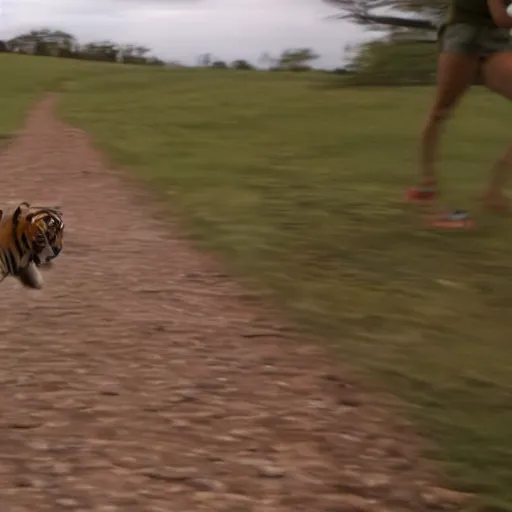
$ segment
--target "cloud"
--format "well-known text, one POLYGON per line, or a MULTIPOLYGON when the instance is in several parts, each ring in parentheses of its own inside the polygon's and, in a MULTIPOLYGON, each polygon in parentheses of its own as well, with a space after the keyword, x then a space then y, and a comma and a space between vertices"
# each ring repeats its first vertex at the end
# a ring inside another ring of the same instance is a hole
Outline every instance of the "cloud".
POLYGON ((178 60, 189 63, 194 62, 199 54, 208 52, 219 58, 229 60, 244 58, 255 62, 263 51, 275 55, 287 48, 307 46, 313 48, 321 57, 316 64, 333 68, 341 64, 344 46, 349 43, 361 41, 367 37, 358 28, 341 21, 326 21, 327 17, 337 11, 320 0, 40 0, 3 0, 0 9, 0 23, 6 38, 26 30, 43 26, 62 29, 74 33, 80 40, 111 39, 121 42, 139 43, 150 47, 158 55, 166 59, 178 60))

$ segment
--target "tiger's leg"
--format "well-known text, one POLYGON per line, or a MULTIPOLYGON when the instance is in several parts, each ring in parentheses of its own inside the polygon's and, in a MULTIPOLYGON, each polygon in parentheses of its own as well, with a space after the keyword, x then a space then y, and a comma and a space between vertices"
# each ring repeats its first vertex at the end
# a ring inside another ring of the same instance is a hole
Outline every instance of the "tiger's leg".
POLYGON ((20 269, 16 277, 18 278, 23 285, 29 288, 37 289, 41 289, 43 286, 43 279, 41 274, 34 262, 30 262, 27 267, 20 269))

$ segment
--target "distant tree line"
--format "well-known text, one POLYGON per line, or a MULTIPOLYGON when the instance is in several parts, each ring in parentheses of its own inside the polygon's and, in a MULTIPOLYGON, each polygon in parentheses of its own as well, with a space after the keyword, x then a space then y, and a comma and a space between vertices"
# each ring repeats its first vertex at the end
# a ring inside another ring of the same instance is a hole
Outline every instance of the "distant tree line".
MULTIPOLYGON (((319 57, 310 48, 298 48, 296 49, 289 49, 284 51, 277 57, 273 57, 267 53, 263 53, 260 57, 258 62, 259 66, 273 71, 306 71, 311 70, 311 63, 319 57)), ((255 69, 258 67, 244 59, 238 59, 230 63, 214 58, 211 54, 207 53, 199 56, 197 63, 197 67, 209 67, 217 69, 227 69, 250 70, 255 69)))
POLYGON ((164 65, 165 62, 149 54, 149 49, 141 45, 127 44, 120 44, 109 40, 105 40, 80 44, 72 34, 60 30, 41 29, 22 34, 6 41, 0 41, 0 52, 7 52, 23 54, 79 59, 86 60, 127 63, 131 64, 164 65))
MULTIPOLYGON (((174 61, 166 62, 150 54, 150 49, 142 45, 130 44, 122 44, 109 40, 101 40, 80 44, 75 36, 65 31, 44 28, 26 32, 6 41, 0 41, 0 52, 5 52, 86 60, 175 67, 186 67, 182 64, 174 61)), ((199 56, 195 67, 219 69, 251 70, 259 68, 263 68, 274 71, 307 71, 311 69, 311 63, 319 57, 309 47, 284 50, 279 56, 273 57, 267 53, 262 54, 258 61, 257 66, 244 59, 239 59, 229 62, 213 57, 209 52, 199 56)))

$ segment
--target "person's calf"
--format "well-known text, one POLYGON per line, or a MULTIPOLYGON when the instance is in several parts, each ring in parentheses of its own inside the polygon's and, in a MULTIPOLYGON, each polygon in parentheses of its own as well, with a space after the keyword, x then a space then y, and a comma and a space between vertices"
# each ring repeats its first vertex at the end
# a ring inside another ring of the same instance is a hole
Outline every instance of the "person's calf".
POLYGON ((512 214, 512 206, 510 200, 502 191, 489 188, 480 196, 480 199, 484 208, 490 212, 508 216, 512 214))

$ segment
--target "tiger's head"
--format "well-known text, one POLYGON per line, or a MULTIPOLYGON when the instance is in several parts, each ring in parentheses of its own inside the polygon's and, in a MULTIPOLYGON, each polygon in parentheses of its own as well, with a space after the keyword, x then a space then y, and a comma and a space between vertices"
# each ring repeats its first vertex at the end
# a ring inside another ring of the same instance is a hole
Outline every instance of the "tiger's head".
MULTIPOLYGON (((27 252, 31 252, 31 259, 37 266, 46 264, 58 256, 62 249, 63 243, 64 224, 62 218, 62 213, 58 207, 32 206, 28 203, 24 202, 17 206, 12 216, 12 230, 13 240, 20 253, 27 252)), ((0 210, 0 220, 2 220, 2 213, 0 210)))

